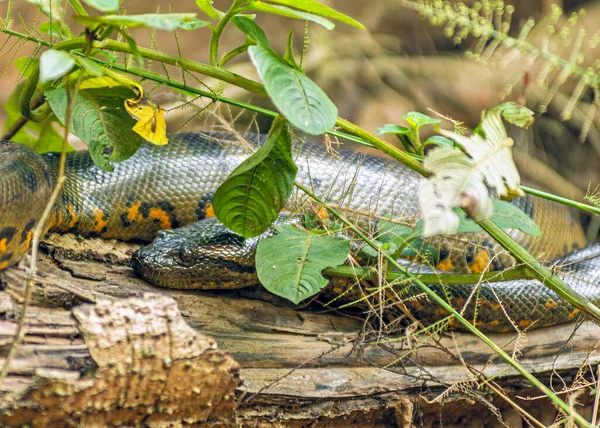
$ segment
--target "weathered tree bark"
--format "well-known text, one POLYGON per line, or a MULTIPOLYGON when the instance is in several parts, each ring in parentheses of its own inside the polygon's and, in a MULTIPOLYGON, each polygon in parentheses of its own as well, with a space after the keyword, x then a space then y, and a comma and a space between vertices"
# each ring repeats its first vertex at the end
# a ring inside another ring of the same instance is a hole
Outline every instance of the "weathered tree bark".
MULTIPOLYGON (((34 306, 27 311, 24 340, 10 366, 10 373, 0 389, 0 425, 62 426, 66 424, 100 426, 187 424, 207 423, 217 425, 276 423, 295 427, 317 419, 325 425, 353 424, 410 426, 418 412, 425 416, 446 401, 466 396, 480 403, 489 403, 474 372, 493 378, 501 385, 514 387, 508 395, 530 391, 504 362, 492 359, 489 350, 472 336, 463 334, 447 335, 436 345, 433 340, 416 342, 405 339, 387 343, 379 342, 375 331, 365 333, 364 321, 323 310, 313 313, 275 304, 253 290, 221 293, 193 292, 159 289, 140 280, 126 264, 134 245, 98 240, 80 241, 68 235, 51 237, 45 242, 50 254, 41 257, 33 296, 34 306), (406 358, 387 369, 400 354, 406 358), (431 405, 423 399, 440 395, 431 405), (457 384, 463 388, 446 389, 457 384)), ((586 323, 574 332, 574 325, 537 330, 516 339, 514 335, 493 335, 494 340, 510 351, 517 351, 522 364, 535 374, 561 373, 563 382, 600 362, 594 351, 600 328, 586 323)), ((19 267, 0 273, 0 364, 4 364, 20 315, 20 306, 27 274, 19 267)))

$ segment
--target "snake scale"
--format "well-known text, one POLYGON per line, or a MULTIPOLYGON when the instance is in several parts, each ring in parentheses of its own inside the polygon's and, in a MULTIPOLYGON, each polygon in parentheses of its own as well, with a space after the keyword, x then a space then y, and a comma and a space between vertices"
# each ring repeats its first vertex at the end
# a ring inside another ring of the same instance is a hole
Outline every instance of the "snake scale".
MULTIPOLYGON (((114 172, 103 172, 93 164, 87 152, 72 152, 67 154, 66 181, 48 223, 48 231, 149 242, 159 235, 158 240, 134 254, 132 265, 148 282, 171 288, 224 288, 241 287, 257 283, 253 260, 256 243, 263 237, 244 239, 229 230, 215 219, 211 203, 215 191, 231 171, 252 152, 251 145, 229 133, 181 133, 171 136, 169 145, 162 147, 144 144, 131 159, 115 165, 114 172)), ((334 205, 357 217, 414 219, 417 212, 418 175, 396 161, 341 150, 334 156, 324 146, 306 143, 294 147, 294 157, 299 169, 297 180, 334 205)), ((59 156, 52 153, 39 155, 27 147, 9 142, 0 142, 0 270, 14 264, 29 251, 33 228, 40 217, 56 179, 59 156)), ((535 256, 564 266, 560 273, 570 286, 593 302, 600 302, 600 262, 593 255, 600 253, 600 247, 592 246, 579 250, 584 244, 583 232, 565 208, 541 199, 526 196, 513 202, 535 220, 544 236, 537 239, 514 230, 514 237, 535 256)), ((481 284, 464 314, 484 331, 507 331, 515 327, 532 328, 568 322, 578 318, 578 311, 534 279, 481 284)), ((445 271, 480 272, 487 269, 503 270, 515 262, 484 234, 472 234, 461 238, 437 240, 438 268, 445 271)), ((397 293, 415 317, 430 323, 448 315, 422 297, 416 287, 409 284, 397 293)), ((457 308, 462 308, 473 292, 474 286, 431 286, 457 308)), ((293 195, 290 208, 307 205, 306 196, 298 192, 293 195)), ((245 139, 256 143, 263 137, 244 135, 245 139)), ((343 282, 333 280, 333 289, 343 282)))

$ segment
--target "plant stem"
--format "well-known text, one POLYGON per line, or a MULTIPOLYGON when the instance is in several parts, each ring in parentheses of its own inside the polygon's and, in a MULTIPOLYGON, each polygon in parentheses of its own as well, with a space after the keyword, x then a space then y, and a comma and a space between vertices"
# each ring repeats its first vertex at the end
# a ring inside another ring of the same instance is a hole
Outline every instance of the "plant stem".
POLYGON ((600 208, 591 205, 565 198, 545 192, 525 186, 520 186, 523 191, 529 194, 559 203, 576 208, 581 210, 600 215, 600 208))
MULTIPOLYGON (((577 413, 566 403, 562 400, 551 390, 530 373, 501 348, 467 320, 441 297, 439 296, 418 278, 411 273, 405 270, 395 259, 386 253, 382 253, 388 262, 392 264, 407 278, 411 280, 426 294, 441 307, 447 311, 468 331, 480 339, 511 366, 530 382, 545 394, 562 410, 579 424, 583 426, 590 426, 581 415, 577 413)), ((335 217, 348 227, 368 245, 379 252, 379 247, 363 233, 353 224, 331 207, 324 201, 307 188, 296 182, 296 187, 303 191, 318 203, 324 207, 335 217)))
MULTIPOLYGON (((418 279, 427 284, 438 284, 451 285, 463 285, 474 284, 483 281, 505 281, 523 279, 531 279, 532 275, 531 270, 527 267, 517 267, 501 271, 484 273, 464 274, 440 273, 422 274, 414 274, 418 279)), ((355 278, 359 280, 371 280, 375 278, 377 274, 373 269, 354 267, 346 265, 341 265, 334 268, 327 268, 323 270, 324 274, 330 277, 334 277, 355 278)), ((387 282, 406 278, 405 273, 393 271, 387 273, 386 278, 387 282)))
POLYGON ((248 47, 253 45, 255 43, 248 43, 246 42, 229 52, 224 55, 219 64, 219 67, 223 67, 231 60, 236 56, 246 51, 248 47))
POLYGON ((337 118, 336 125, 348 132, 361 138, 388 155, 404 164, 413 170, 425 177, 429 177, 432 173, 425 169, 420 162, 416 160, 406 152, 402 151, 376 136, 366 131, 357 125, 342 118, 337 118))
POLYGON ((237 7, 241 0, 236 0, 229 9, 219 22, 212 32, 209 48, 209 52, 210 64, 216 67, 219 65, 218 56, 219 44, 222 33, 226 26, 229 22, 239 11, 237 7))
POLYGON ((69 0, 69 2, 74 11, 77 15, 84 16, 88 16, 88 14, 79 1, 80 0, 69 0))

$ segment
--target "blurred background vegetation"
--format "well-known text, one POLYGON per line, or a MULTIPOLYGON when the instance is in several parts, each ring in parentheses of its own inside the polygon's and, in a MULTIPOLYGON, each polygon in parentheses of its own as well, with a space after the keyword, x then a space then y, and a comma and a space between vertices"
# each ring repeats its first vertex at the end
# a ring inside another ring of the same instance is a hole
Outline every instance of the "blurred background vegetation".
MULTIPOLYGON (((259 15, 258 22, 266 31, 273 47, 283 54, 289 28, 295 28, 296 55, 304 51, 303 67, 311 78, 321 85, 337 105, 342 116, 373 132, 386 123, 401 123, 403 115, 410 111, 420 111, 435 117, 431 110, 460 121, 471 127, 477 125, 482 110, 489 109, 505 99, 524 103, 537 111, 553 87, 552 82, 536 82, 534 68, 543 67, 537 63, 533 64, 525 53, 509 49, 497 50, 478 59, 469 55, 478 42, 470 35, 459 44, 448 27, 435 26, 406 5, 409 1, 396 0, 356 1, 329 0, 324 2, 363 23, 369 31, 361 31, 339 23, 332 32, 315 25, 269 15, 259 15)), ((543 184, 546 189, 564 196, 581 199, 591 182, 592 189, 600 180, 600 113, 592 106, 600 102, 592 89, 587 89, 581 94, 568 120, 563 117, 572 93, 577 90, 578 79, 568 79, 551 99, 544 114, 538 117, 534 126, 524 131, 514 130, 516 157, 521 173, 525 178, 543 184)), ((516 37, 531 17, 537 23, 527 40, 540 48, 550 47, 561 56, 569 61, 577 44, 576 62, 580 67, 597 66, 600 58, 596 34, 600 29, 600 0, 512 0, 505 3, 514 6, 509 34, 516 37), (561 18, 551 17, 557 6, 565 10, 561 18), (563 35, 557 43, 555 35, 558 31, 563 35), (576 43, 583 36, 581 47, 576 43)), ((268 129, 270 119, 225 106, 216 106, 206 99, 191 99, 170 89, 149 83, 146 87, 152 98, 168 111, 166 117, 170 131, 205 129, 208 121, 228 124, 240 129, 253 128, 268 129), (215 119, 215 108, 222 119, 215 119)), ((208 62, 209 30, 205 28, 190 32, 150 32, 142 29, 131 31, 138 44, 197 61, 208 62)), ((1 58, 0 101, 4 102, 21 78, 14 64, 16 58, 39 54, 39 46, 0 34, 1 58)), ((210 89, 231 97, 270 107, 267 100, 252 97, 241 90, 157 64, 148 63, 150 69, 193 86, 210 89)), ((151 1, 123 0, 123 11, 130 14, 160 12, 200 12, 193 1, 151 1)), ((20 31, 39 26, 46 18, 35 5, 24 1, 16 1, 13 8, 11 28, 20 31)), ((233 71, 252 78, 257 78, 244 54, 228 65, 233 71)), ((222 43, 223 52, 239 45, 243 40, 241 34, 232 28, 226 31, 222 43)), ((225 9, 230 3, 226 0, 215 0, 215 6, 225 9)), ((6 1, 0 5, 6 16, 6 1)), ((128 58, 133 66, 137 66, 133 58, 128 58)))

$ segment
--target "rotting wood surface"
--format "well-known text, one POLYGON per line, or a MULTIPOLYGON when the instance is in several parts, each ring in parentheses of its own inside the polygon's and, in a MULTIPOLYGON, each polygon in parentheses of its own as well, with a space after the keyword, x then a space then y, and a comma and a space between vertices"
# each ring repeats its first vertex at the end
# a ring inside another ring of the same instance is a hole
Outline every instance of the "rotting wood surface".
MULTIPOLYGON (((410 360, 389 369, 381 368, 395 359, 389 346, 402 355, 410 346, 405 339, 388 345, 388 349, 361 339, 362 321, 329 312, 314 313, 276 305, 268 301, 244 298, 252 291, 213 293, 158 289, 137 278, 126 263, 134 246, 113 241, 91 240, 81 241, 69 236, 52 236, 45 242, 50 254, 41 258, 33 298, 34 306, 27 311, 26 335, 0 393, 0 424, 5 425, 110 425, 151 425, 208 423, 213 425, 256 424, 267 421, 293 426, 318 418, 324 425, 358 420, 364 425, 393 423, 409 426, 421 389, 442 390, 453 383, 473 381, 473 376, 459 359, 428 344, 410 353, 410 360)), ((554 371, 577 371, 583 364, 596 365, 600 359, 593 351, 600 336, 600 328, 586 322, 573 333, 574 325, 534 330, 518 340, 510 334, 490 336, 510 353, 518 348, 521 362, 530 372, 542 374, 554 371)), ((0 361, 2 365, 17 327, 26 274, 22 268, 11 268, 0 275, 0 361)), ((487 376, 501 376, 509 381, 515 372, 499 360, 491 362, 489 350, 471 335, 458 334, 442 338, 443 345, 487 376)))

